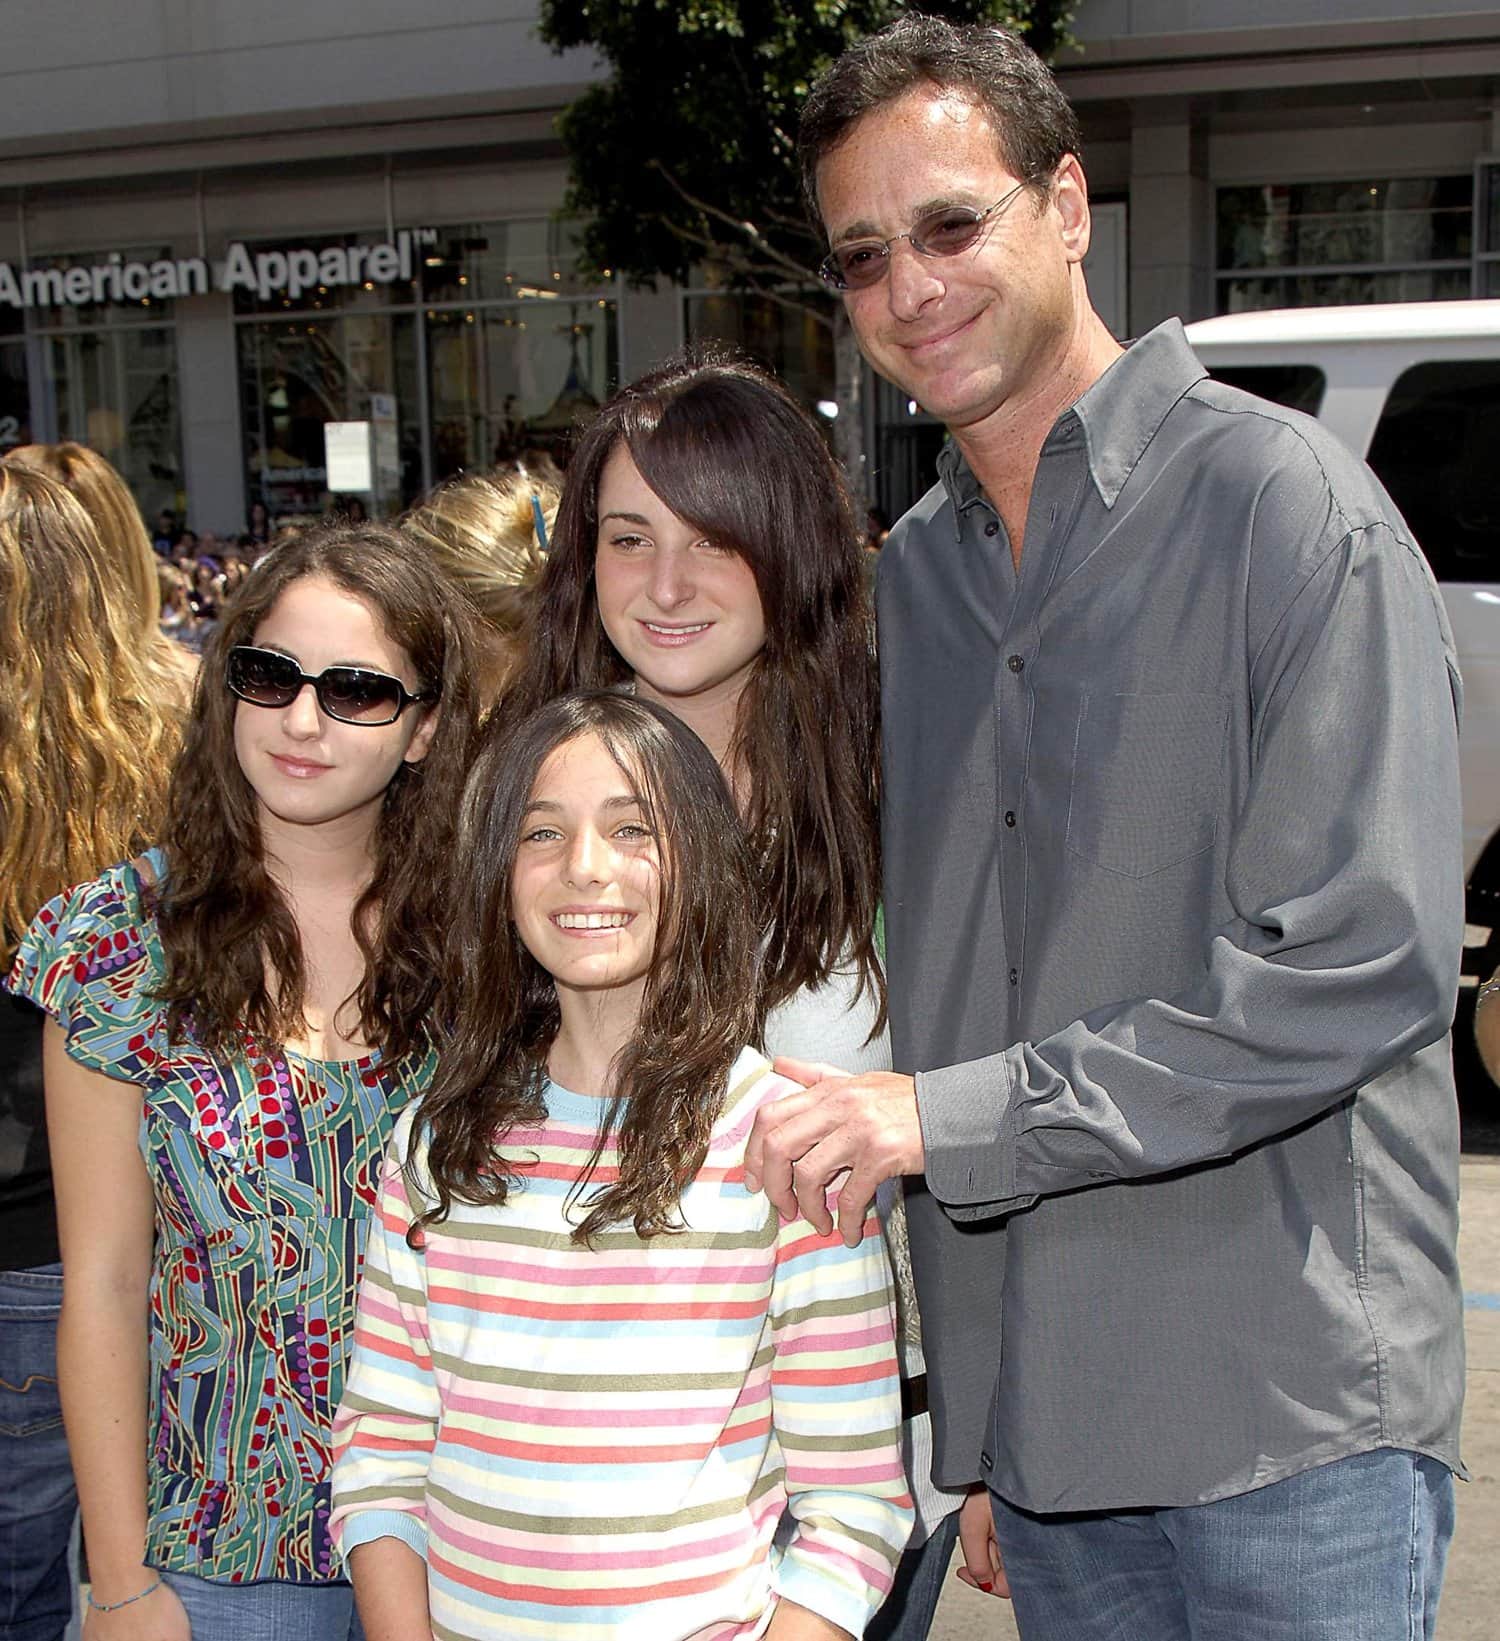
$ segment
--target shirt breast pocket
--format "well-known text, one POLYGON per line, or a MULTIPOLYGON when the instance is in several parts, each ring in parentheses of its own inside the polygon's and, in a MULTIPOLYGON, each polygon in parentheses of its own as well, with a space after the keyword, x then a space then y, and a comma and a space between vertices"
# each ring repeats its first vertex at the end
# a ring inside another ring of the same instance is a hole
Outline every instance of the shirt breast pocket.
POLYGON ((1069 852, 1109 872, 1135 879, 1153 876, 1214 847, 1229 701, 1219 693, 1086 693, 1078 712, 1065 843, 1069 852))

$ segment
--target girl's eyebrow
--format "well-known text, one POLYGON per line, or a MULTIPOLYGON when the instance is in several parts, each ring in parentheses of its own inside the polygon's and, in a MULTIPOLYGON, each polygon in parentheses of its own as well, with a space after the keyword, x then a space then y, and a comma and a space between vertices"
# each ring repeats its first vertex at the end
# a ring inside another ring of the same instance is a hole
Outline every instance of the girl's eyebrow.
MULTIPOLYGON (((644 812, 646 806, 634 795, 626 794, 604 799, 603 807, 609 809, 639 809, 644 812)), ((524 813, 528 815, 535 812, 557 813, 563 811, 564 805, 554 800, 533 800, 528 805, 524 813)))
POLYGON ((602 524, 610 520, 617 520, 649 528, 650 521, 642 515, 623 511, 613 511, 600 516, 599 522, 602 524))
MULTIPOLYGON (((333 667, 340 667, 350 670, 380 673, 387 676, 395 676, 385 663, 363 660, 349 659, 332 661, 326 664, 324 670, 333 667)), ((271 642, 248 645, 248 647, 261 649, 276 654, 294 662, 301 668, 304 664, 299 656, 284 646, 271 642)))

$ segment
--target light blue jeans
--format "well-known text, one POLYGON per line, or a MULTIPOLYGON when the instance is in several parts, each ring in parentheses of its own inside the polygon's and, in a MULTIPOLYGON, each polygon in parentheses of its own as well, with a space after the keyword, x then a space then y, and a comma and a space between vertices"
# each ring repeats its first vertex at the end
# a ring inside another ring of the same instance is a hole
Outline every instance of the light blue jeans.
POLYGON ((1454 1477, 1441 1463, 1409 1452, 1387 1448, 1325 1464, 1270 1486, 1207 1505, 1113 1514, 1035 1515, 1017 1510, 992 1493, 994 1517, 1022 1641, 1431 1641, 1454 1518, 1454 1477))
POLYGON ((242 1582, 213 1581, 167 1570, 162 1575, 184 1605, 191 1627, 192 1641, 363 1641, 363 1633, 354 1606, 352 1587, 347 1583, 301 1584, 278 1580, 242 1582))

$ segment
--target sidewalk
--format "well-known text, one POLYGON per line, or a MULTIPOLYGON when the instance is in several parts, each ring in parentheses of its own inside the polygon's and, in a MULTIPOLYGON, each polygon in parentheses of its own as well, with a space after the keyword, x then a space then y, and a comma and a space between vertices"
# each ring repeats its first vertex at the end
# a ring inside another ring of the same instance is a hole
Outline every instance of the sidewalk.
MULTIPOLYGON (((1466 1157, 1462 1165, 1460 1251, 1467 1302, 1468 1377, 1463 1450, 1473 1481, 1458 1488, 1456 1533, 1448 1567, 1438 1632, 1440 1641, 1491 1641, 1500 1631, 1500 1421, 1500 1157, 1466 1157)), ((1017 1634, 1007 1606, 978 1594, 953 1580, 945 1593, 931 1632, 932 1641, 1014 1641, 1017 1634)))

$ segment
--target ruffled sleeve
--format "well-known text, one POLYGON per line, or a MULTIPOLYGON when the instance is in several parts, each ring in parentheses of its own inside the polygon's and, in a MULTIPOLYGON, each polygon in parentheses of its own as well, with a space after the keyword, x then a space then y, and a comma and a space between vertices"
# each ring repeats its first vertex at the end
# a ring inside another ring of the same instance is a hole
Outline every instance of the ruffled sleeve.
POLYGON ((121 1080, 135 1080, 148 1073, 163 1049, 165 1010, 155 998, 159 973, 154 925, 142 907, 137 871, 128 862, 57 896, 38 912, 22 941, 6 984, 8 990, 37 1004, 65 1029, 69 1055, 87 1068, 121 1080))

